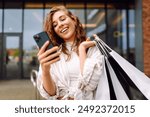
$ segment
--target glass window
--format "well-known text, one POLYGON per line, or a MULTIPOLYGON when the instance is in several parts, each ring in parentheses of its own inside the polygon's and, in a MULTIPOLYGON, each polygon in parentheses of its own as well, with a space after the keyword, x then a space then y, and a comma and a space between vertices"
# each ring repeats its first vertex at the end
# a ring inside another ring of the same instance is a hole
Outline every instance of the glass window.
POLYGON ((131 63, 134 65, 135 65, 135 33, 134 10, 128 9, 130 10, 124 9, 118 9, 112 8, 114 9, 108 9, 107 12, 107 43, 117 52, 131 63))
POLYGON ((24 26, 23 45, 24 55, 23 59, 24 69, 24 74, 25 76, 23 77, 29 77, 30 73, 29 75, 30 71, 28 71, 32 69, 36 69, 38 68, 37 59, 37 47, 35 42, 33 38, 33 35, 42 31, 43 21, 43 10, 39 9, 25 9, 24 14, 24 26), (34 65, 30 64, 33 62, 31 61, 36 61, 34 65))
POLYGON ((76 16, 77 16, 82 24, 85 24, 85 10, 83 9, 68 9, 76 16))
POLYGON ((105 34, 106 28, 105 15, 106 15, 105 11, 104 7, 105 9, 104 3, 87 3, 87 7, 85 8, 88 8, 84 10, 86 10, 86 23, 85 28, 87 32, 87 36, 90 37, 94 34, 97 34, 101 39, 105 40, 105 36, 106 32, 105 34))
POLYGON ((64 4, 63 2, 46 2, 45 6, 44 17, 48 14, 46 13, 49 13, 50 9, 55 6, 65 5, 64 4))
POLYGON ((126 15, 127 17, 126 10, 123 10, 121 11, 122 15, 122 24, 121 22, 122 27, 122 31, 120 35, 122 38, 122 43, 121 41, 122 49, 121 47, 122 51, 122 55, 126 58, 127 58, 127 27, 128 29, 127 24, 127 19, 126 15))
POLYGON ((135 43, 135 16, 134 18, 135 14, 134 10, 129 10, 129 26, 128 24, 129 32, 129 60, 134 66, 135 64, 135 48, 136 50, 135 43))
POLYGON ((129 29, 129 33, 130 31, 129 36, 130 39, 128 40, 130 41, 129 46, 130 48, 134 48, 135 46, 135 16, 134 18, 135 14, 134 10, 129 10, 129 27, 128 25, 129 29))
POLYGON ((2 9, 0 9, 0 32, 2 32, 2 9))
POLYGON ((105 12, 104 9, 87 9, 87 19, 86 17, 87 21, 87 22, 85 26, 87 31, 87 36, 90 37, 94 34, 96 34, 100 36, 100 38, 105 39, 105 35, 104 33, 106 30, 105 16, 105 12))
POLYGON ((5 9, 4 12, 4 21, 5 19, 4 26, 4 32, 22 32, 22 9, 18 10, 20 9, 5 9))
MULTIPOLYGON (((3 61, 2 60, 2 9, 0 9, 0 61, 3 61)), ((1 67, 2 65, 1 64, 3 63, 0 62, 0 78, 1 76, 2 72, 1 74, 2 68, 1 67)))
MULTIPOLYGON (((84 9, 77 9, 67 8, 76 16, 77 16, 82 24, 85 24, 85 14, 84 11, 85 13, 84 9)), ((48 12, 49 14, 50 9, 45 9, 45 16, 46 16, 48 12)))
POLYGON ((127 34, 126 30, 127 32, 127 27, 126 12, 125 10, 115 9, 108 9, 107 14, 108 12, 107 17, 107 42, 109 45, 110 46, 117 52, 125 58, 127 58, 127 34))

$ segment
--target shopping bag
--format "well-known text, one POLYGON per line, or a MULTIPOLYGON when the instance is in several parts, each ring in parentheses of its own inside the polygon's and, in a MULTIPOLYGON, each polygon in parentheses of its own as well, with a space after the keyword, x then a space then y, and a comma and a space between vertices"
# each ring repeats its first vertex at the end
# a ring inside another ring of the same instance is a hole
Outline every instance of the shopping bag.
POLYGON ((114 72, 110 65, 107 66, 107 64, 110 64, 105 62, 108 62, 104 55, 102 55, 103 60, 102 63, 103 67, 102 65, 102 73, 99 79, 100 79, 98 84, 97 89, 95 95, 96 93, 95 98, 95 100, 114 100, 118 99, 125 100, 129 99, 126 94, 117 78, 117 77, 114 72))
MULTIPOLYGON (((108 81, 109 87, 111 87, 109 92, 110 94, 110 99, 128 99, 133 100, 138 99, 142 100, 150 99, 150 79, 143 73, 131 64, 117 53, 113 50, 97 36, 95 36, 95 39, 96 45, 104 57, 106 74, 107 79, 110 79, 106 81, 108 81), (111 95, 111 92, 115 92, 114 93, 113 95, 111 95), (114 91, 111 91, 112 90, 114 91)), ((97 92, 99 92, 99 86, 98 84, 97 92)), ((99 98, 96 94, 96 98, 98 99, 99 98)))
POLYGON ((105 63, 104 57, 103 55, 102 60, 102 73, 99 79, 99 83, 95 94, 97 94, 95 96, 95 100, 110 100, 110 96, 111 98, 110 93, 110 88, 111 88, 108 83, 108 79, 106 71, 105 65, 104 61, 105 63))

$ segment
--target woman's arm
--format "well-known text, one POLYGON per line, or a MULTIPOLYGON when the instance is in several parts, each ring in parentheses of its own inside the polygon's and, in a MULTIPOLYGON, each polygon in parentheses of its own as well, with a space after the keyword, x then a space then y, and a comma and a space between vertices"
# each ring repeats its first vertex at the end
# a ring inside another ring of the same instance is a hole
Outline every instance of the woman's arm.
POLYGON ((92 41, 89 41, 87 38, 87 41, 82 42, 79 47, 79 55, 80 65, 81 75, 83 73, 84 63, 87 57, 87 49, 90 47, 94 46, 96 44, 92 41))
POLYGON ((38 55, 38 59, 40 63, 42 71, 42 76, 43 86, 47 93, 52 96, 56 94, 56 87, 54 82, 52 78, 51 79, 50 68, 52 63, 54 63, 60 59, 59 57, 60 53, 56 52, 58 49, 58 47, 53 47, 53 48, 46 51, 45 52, 47 45, 48 47, 49 42, 46 42, 39 51, 37 57, 38 55), (53 53, 54 52, 56 53, 53 53))
POLYGON ((100 76, 102 72, 102 67, 103 63, 101 54, 97 47, 94 47, 90 48, 89 47, 96 45, 95 44, 95 42, 91 41, 87 41, 89 42, 85 42, 81 43, 80 47, 79 48, 80 51, 79 52, 80 65, 82 73, 80 77, 79 88, 79 89, 88 91, 92 91, 96 88, 99 81, 100 76), (88 54, 86 54, 87 49, 88 48, 90 49, 88 51, 88 54), (82 54, 83 53, 85 54, 82 54), (85 56, 82 56, 83 55, 85 56))

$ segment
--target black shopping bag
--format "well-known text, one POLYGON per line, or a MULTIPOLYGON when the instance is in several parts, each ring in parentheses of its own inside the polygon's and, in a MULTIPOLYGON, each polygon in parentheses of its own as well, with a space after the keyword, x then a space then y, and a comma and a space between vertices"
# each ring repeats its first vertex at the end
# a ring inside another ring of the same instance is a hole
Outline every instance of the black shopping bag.
POLYGON ((101 80, 102 78, 100 78, 99 84, 97 88, 96 97, 96 99, 104 99, 119 100, 117 99, 124 100, 122 99, 128 100, 126 99, 133 100, 145 100, 150 99, 150 78, 149 78, 143 73, 127 61, 104 43, 99 37, 95 35, 95 39, 94 40, 96 43, 96 45, 104 57, 104 64, 103 71, 105 74, 105 76, 103 76, 103 79, 105 78, 105 84, 107 78, 108 85, 104 85, 100 84, 104 81, 101 80), (106 92, 110 93, 105 97, 102 96, 103 92, 105 92, 100 89, 103 85, 108 91, 106 92), (102 94, 101 93, 102 91, 102 94))

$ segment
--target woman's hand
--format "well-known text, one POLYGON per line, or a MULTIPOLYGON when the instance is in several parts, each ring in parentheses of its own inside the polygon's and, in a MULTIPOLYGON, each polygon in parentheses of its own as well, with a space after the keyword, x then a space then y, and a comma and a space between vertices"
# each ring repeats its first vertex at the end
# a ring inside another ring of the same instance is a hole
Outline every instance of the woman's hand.
POLYGON ((95 45, 94 41, 90 41, 88 38, 87 40, 81 43, 79 47, 79 55, 80 65, 81 75, 83 73, 84 63, 86 59, 87 55, 86 52, 89 47, 91 47, 95 46, 95 45))
POLYGON ((54 47, 48 50, 46 50, 47 46, 49 45, 49 41, 45 42, 45 43, 39 51, 37 55, 38 57, 39 62, 41 65, 43 73, 49 73, 50 68, 51 64, 56 62, 61 59, 60 58, 60 56, 59 58, 60 52, 57 52, 58 48, 57 46, 54 47))
POLYGON ((87 40, 81 43, 79 47, 79 51, 83 49, 86 50, 87 50, 87 48, 95 46, 95 42, 94 41, 90 41, 90 39, 88 37, 87 40))
POLYGON ((51 77, 50 70, 50 68, 51 64, 61 59, 59 57, 60 53, 58 51, 57 53, 58 47, 56 46, 48 50, 46 50, 47 46, 49 45, 49 41, 48 41, 46 42, 45 43, 39 51, 37 55, 38 57, 38 59, 41 65, 42 70, 42 74, 43 86, 46 91, 49 95, 55 95, 56 93, 56 87, 55 83, 51 77))

